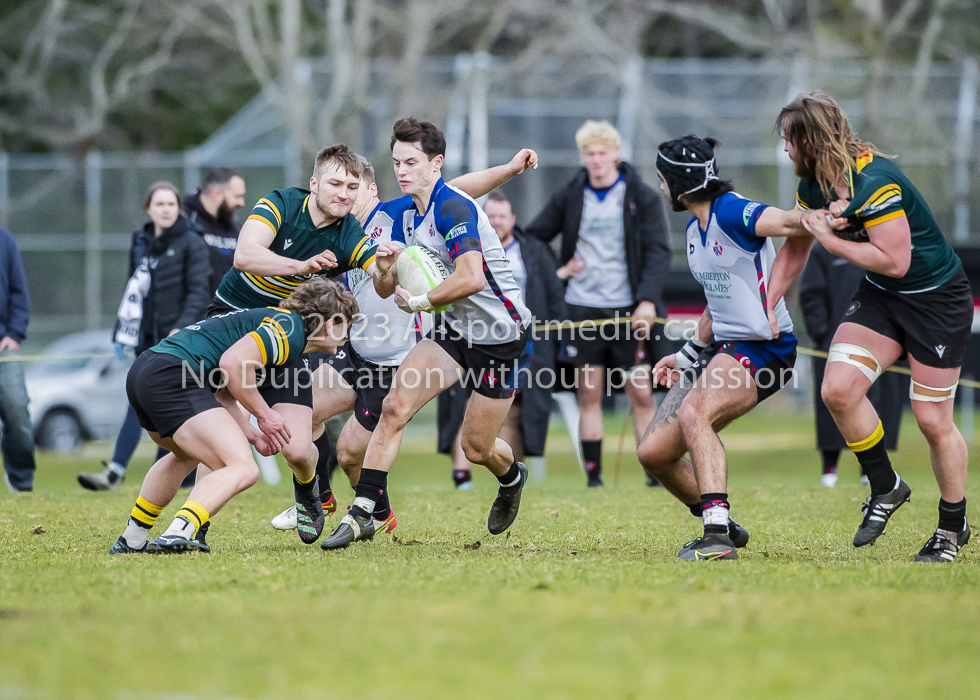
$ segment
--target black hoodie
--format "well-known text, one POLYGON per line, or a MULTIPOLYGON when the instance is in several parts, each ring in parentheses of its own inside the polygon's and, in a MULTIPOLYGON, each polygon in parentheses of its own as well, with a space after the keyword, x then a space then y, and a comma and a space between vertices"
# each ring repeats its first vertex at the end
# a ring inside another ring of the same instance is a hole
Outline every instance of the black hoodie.
POLYGON ((239 234, 239 229, 232 217, 227 221, 211 216, 200 201, 200 190, 196 189, 184 198, 183 205, 189 219, 201 233, 209 249, 210 271, 209 290, 212 298, 224 275, 232 268, 239 234))
POLYGON ((148 260, 152 282, 143 301, 143 311, 140 332, 139 352, 165 339, 170 332, 205 318, 208 304, 212 296, 209 292, 208 283, 210 271, 206 245, 200 231, 191 225, 187 218, 181 215, 174 224, 158 237, 154 237, 154 224, 150 222, 133 233, 129 264, 129 277, 133 275, 144 257, 148 260))

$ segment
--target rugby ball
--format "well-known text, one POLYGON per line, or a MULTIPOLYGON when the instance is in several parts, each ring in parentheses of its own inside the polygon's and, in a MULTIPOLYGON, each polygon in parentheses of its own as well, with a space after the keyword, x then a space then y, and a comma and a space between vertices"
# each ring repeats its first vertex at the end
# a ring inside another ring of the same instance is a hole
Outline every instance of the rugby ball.
MULTIPOLYGON (((397 259, 396 266, 399 284, 414 296, 425 294, 435 288, 448 277, 450 273, 444 262, 431 251, 421 246, 409 246, 400 253, 397 259)), ((441 307, 434 307, 431 313, 443 313, 449 305, 441 307)))

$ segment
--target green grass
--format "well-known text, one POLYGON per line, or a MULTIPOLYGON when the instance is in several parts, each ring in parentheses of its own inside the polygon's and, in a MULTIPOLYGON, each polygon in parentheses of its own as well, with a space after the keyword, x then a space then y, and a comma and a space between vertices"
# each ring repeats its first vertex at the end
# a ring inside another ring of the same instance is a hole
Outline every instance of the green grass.
MULTIPOLYGON (((474 492, 454 492, 446 458, 432 456, 432 430, 416 425, 389 482, 399 523, 396 535, 331 554, 301 544, 294 533, 274 533, 267 521, 290 502, 289 487, 259 485, 234 500, 215 520, 213 555, 108 557, 106 550, 124 525, 151 451, 142 446, 124 490, 111 494, 83 494, 73 483, 79 469, 97 469, 108 448, 99 445, 71 457, 42 456, 34 496, 0 495, 0 699, 49 697, 434 698, 679 698, 709 695, 730 698, 972 697, 980 677, 974 653, 980 618, 979 558, 971 544, 953 566, 914 565, 910 559, 935 526, 937 494, 924 442, 907 421, 896 463, 915 493, 878 545, 855 551, 850 543, 864 497, 853 456, 845 457, 838 489, 821 489, 810 419, 765 406, 726 430, 734 517, 752 531, 753 540, 738 562, 692 564, 676 561, 676 549, 699 531, 699 523, 661 489, 647 489, 628 446, 618 489, 612 486, 621 417, 608 418, 606 490, 586 491, 566 437, 556 430, 545 482, 529 485, 519 519, 508 535, 489 537, 484 521, 496 484, 487 473, 477 473, 474 492)), ((160 518, 165 525, 180 504, 179 499, 160 518)), ((340 489, 342 508, 352 500, 348 489, 340 489)), ((980 504, 978 490, 971 485, 967 497, 980 504)))

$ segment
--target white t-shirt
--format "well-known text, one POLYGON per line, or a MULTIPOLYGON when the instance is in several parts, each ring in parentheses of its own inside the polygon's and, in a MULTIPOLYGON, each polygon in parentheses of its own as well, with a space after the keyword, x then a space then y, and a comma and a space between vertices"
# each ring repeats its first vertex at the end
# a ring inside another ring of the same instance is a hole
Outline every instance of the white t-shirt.
POLYGON ((584 191, 583 209, 576 252, 585 265, 585 270, 576 277, 569 279, 566 291, 566 302, 572 305, 603 308, 625 307, 632 305, 634 300, 629 282, 626 261, 623 211, 626 183, 621 177, 611 188, 603 192, 597 192, 587 185, 584 191))

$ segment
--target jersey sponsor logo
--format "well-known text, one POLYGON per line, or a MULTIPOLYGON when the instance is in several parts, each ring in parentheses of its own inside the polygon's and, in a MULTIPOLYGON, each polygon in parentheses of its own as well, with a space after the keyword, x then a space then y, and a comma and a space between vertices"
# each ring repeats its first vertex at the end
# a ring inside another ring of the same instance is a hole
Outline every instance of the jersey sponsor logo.
POLYGON ((695 247, 693 243, 690 243, 689 246, 688 254, 692 256, 695 252, 695 247))
POLYGON ((747 204, 743 210, 743 224, 747 227, 749 226, 752 219, 753 214, 761 205, 757 202, 751 202, 747 204))
POLYGON ((706 291, 715 292, 727 293, 731 286, 731 276, 729 272, 701 272, 691 271, 696 279, 703 287, 706 291))
POLYGON ((284 242, 283 248, 284 250, 289 248, 293 243, 292 239, 286 239, 284 242))
POLYGON ((450 240, 466 235, 468 232, 468 227, 466 221, 456 226, 450 230, 446 237, 450 240))
POLYGON ((942 345, 936 345, 935 348, 939 357, 942 358, 946 348, 946 346, 942 345))

